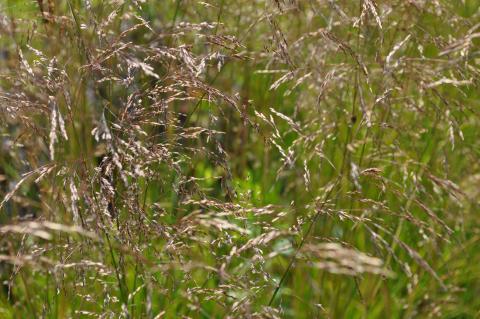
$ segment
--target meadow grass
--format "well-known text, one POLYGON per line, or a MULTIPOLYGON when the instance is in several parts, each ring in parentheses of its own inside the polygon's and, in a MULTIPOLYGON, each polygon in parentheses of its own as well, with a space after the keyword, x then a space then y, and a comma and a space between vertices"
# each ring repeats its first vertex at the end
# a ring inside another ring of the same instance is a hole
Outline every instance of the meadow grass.
POLYGON ((196 1, 188 0, 6 0, 0 1, 0 318, 479 318, 480 270, 478 199, 480 195, 479 88, 480 0, 451 1, 313 0, 196 1))

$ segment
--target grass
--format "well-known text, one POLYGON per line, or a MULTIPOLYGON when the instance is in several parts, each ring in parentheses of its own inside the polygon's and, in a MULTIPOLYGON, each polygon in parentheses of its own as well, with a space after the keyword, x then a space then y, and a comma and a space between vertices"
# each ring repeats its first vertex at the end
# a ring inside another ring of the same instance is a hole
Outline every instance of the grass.
POLYGON ((0 3, 0 199, 0 318, 477 318, 480 314, 479 222, 477 217, 480 183, 479 104, 479 1, 371 1, 181 1, 10 0, 0 3))

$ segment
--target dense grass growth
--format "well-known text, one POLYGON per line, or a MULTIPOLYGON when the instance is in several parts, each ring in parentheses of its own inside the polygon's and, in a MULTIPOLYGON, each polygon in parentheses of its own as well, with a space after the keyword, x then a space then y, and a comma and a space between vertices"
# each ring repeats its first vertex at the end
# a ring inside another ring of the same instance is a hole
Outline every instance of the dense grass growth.
POLYGON ((480 314, 480 220, 478 215, 480 190, 480 54, 480 1, 476 0, 284 0, 161 0, 0 0, 0 318, 477 318, 480 314))

